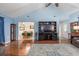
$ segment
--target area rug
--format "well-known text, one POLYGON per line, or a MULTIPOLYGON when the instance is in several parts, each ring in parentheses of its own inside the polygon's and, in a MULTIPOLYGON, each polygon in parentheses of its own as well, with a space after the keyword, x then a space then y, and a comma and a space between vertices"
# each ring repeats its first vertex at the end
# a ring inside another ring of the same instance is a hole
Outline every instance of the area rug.
POLYGON ((76 47, 70 44, 33 44, 28 54, 28 56, 79 56, 79 48, 76 47))

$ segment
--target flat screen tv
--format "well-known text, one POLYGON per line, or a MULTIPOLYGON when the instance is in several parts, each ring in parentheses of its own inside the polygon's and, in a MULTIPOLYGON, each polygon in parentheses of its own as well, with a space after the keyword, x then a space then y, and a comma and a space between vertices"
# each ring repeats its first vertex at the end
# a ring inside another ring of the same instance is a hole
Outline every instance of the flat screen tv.
POLYGON ((54 31, 54 25, 42 25, 41 27, 41 31, 45 32, 49 32, 54 31))

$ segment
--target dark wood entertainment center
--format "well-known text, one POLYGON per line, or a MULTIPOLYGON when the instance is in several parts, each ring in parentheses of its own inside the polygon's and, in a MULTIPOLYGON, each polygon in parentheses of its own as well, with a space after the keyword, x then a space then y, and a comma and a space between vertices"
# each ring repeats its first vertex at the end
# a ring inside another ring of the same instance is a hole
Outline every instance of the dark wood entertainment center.
POLYGON ((38 33, 39 37, 39 40, 57 40, 58 39, 57 34, 57 30, 56 26, 57 28, 56 21, 40 21, 39 24, 39 29, 38 27, 39 31, 39 35, 38 33))

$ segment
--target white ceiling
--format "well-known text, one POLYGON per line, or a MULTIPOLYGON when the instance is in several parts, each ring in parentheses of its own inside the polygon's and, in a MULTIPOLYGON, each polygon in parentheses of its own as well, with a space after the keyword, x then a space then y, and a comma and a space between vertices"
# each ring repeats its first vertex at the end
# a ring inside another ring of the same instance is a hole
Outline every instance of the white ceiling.
MULTIPOLYGON (((6 15, 10 17, 15 17, 20 16, 26 14, 28 14, 36 10, 38 10, 44 7, 45 7, 45 3, 0 3, 0 12, 1 14, 6 15)), ((59 4, 59 7, 57 8, 58 10, 64 12, 62 13, 70 14, 79 10, 79 4, 77 3, 69 3, 71 4, 67 3, 63 3, 59 4)), ((53 3, 51 6, 52 8, 56 8, 53 3)))
POLYGON ((3 3, 5 4, 0 4, 0 13, 4 15, 6 15, 10 17, 14 17, 19 16, 30 13, 31 12, 40 8, 43 7, 42 4, 37 4, 33 3, 35 4, 31 3, 11 3, 7 4, 9 3, 3 3))

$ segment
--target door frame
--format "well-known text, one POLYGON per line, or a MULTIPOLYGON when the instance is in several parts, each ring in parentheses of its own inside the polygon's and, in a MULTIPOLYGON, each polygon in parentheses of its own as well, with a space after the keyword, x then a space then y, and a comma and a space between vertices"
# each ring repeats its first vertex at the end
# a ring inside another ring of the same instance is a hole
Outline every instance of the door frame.
MULTIPOLYGON (((33 21, 28 21, 24 22, 26 21, 22 21, 23 22, 25 23, 28 22, 26 23, 30 22, 34 23, 34 39, 31 40, 34 40, 35 38, 35 22, 33 21)), ((18 23, 18 40, 20 40, 19 35, 19 23, 21 23, 21 21, 19 22, 18 23)))
POLYGON ((14 31, 11 29, 12 27, 11 26, 14 25, 15 25, 15 33, 14 37, 15 35, 15 40, 13 40, 14 41, 16 41, 16 24, 10 24, 10 38, 10 42, 12 42, 12 39, 11 40, 12 35, 13 35, 11 31, 14 31))

